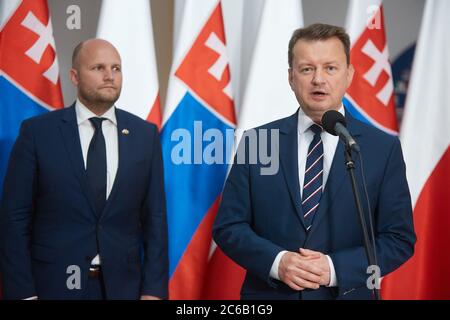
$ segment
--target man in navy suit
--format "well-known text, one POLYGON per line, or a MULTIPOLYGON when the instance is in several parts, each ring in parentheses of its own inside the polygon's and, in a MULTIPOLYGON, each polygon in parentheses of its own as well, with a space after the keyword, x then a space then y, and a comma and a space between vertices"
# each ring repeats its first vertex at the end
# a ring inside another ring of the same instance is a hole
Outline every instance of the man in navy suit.
POLYGON ((1 254, 0 258, 4 297, 10 299, 154 299, 168 298, 168 267, 167 230, 162 157, 158 131, 156 126, 113 106, 120 94, 122 82, 121 61, 118 51, 108 42, 97 38, 82 43, 75 48, 72 61, 71 79, 78 90, 78 98, 73 106, 24 121, 10 157, 1 205, 0 220, 1 254))
MULTIPOLYGON (((262 129, 279 131, 279 141, 255 142, 256 148, 246 145, 246 138, 242 139, 235 162, 229 174, 213 230, 215 241, 227 255, 248 271, 241 290, 242 299, 372 299, 372 292, 367 284, 369 276, 363 238, 349 178, 344 163, 344 147, 338 138, 323 131, 321 124, 322 115, 331 108, 340 112, 346 117, 348 129, 357 141, 361 149, 374 227, 378 265, 382 276, 390 273, 412 256, 416 239, 413 227, 411 203, 399 139, 352 118, 343 106, 342 99, 352 79, 354 71, 350 63, 350 40, 343 28, 323 24, 316 24, 294 31, 289 44, 289 83, 300 105, 298 113, 255 129, 257 133, 262 129), (259 162, 239 161, 240 154, 249 159, 257 148, 267 147, 270 153, 279 155, 280 167, 276 174, 264 174, 265 165, 259 162)), ((355 157, 358 181, 362 181, 359 158, 355 157)), ((362 204, 367 209, 367 201, 362 204)))

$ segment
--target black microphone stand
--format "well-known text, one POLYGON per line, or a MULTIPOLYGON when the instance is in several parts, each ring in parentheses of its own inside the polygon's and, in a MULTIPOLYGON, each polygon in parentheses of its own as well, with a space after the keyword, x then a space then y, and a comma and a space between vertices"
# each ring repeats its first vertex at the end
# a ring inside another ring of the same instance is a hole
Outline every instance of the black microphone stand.
MULTIPOLYGON (((355 172, 354 173, 355 168, 351 153, 351 147, 347 144, 345 144, 345 164, 349 173, 352 185, 355 202, 357 208, 359 219, 363 233, 365 250, 369 266, 376 265, 376 260, 373 247, 369 239, 368 229, 365 221, 363 208, 361 202, 360 196, 356 181, 355 172)), ((375 300, 381 300, 379 289, 375 288, 374 287, 373 292, 375 300)))

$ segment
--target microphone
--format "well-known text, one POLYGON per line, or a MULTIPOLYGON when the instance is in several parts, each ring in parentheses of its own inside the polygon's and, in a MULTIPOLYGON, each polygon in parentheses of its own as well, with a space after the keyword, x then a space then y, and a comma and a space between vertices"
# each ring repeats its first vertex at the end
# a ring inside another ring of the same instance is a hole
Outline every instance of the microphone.
MULTIPOLYGON (((365 181, 362 156, 360 152, 360 148, 354 139, 347 130, 345 117, 342 114, 335 110, 328 110, 323 115, 321 120, 324 130, 333 135, 338 136, 346 144, 345 155, 345 164, 350 177, 353 194, 360 224, 363 236, 365 250, 369 266, 376 266, 377 262, 375 241, 370 204, 365 181), (363 208, 359 192, 359 187, 357 183, 355 172, 355 167, 350 150, 354 150, 359 156, 362 181, 367 202, 369 225, 367 226, 363 208)), ((376 300, 381 300, 379 289, 375 287, 372 288, 374 296, 376 300)))
POLYGON ((329 110, 324 113, 321 120, 324 129, 329 133, 336 136, 339 136, 344 143, 351 149, 358 153, 361 151, 359 146, 349 132, 346 127, 346 121, 344 116, 339 112, 335 110, 329 110))

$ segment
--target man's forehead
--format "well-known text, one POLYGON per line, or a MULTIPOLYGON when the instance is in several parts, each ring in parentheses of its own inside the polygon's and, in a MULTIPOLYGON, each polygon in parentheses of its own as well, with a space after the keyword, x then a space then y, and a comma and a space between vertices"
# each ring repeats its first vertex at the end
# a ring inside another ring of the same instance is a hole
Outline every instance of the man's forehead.
POLYGON ((116 64, 120 64, 121 60, 120 56, 117 51, 112 47, 102 46, 93 47, 83 48, 84 50, 80 54, 81 59, 91 64, 93 63, 116 64))
POLYGON ((332 38, 324 39, 313 40, 303 39, 299 39, 296 43, 294 47, 294 49, 303 48, 318 48, 327 46, 328 47, 332 46, 335 47, 335 46, 340 48, 340 49, 344 50, 344 46, 340 40, 336 37, 330 37, 332 38))
POLYGON ((106 40, 102 39, 89 39, 83 42, 83 48, 87 49, 94 48, 110 48, 114 50, 116 50, 116 49, 113 45, 113 44, 106 40))
POLYGON ((346 60, 346 57, 343 44, 336 38, 331 38, 324 40, 306 40, 300 39, 295 45, 294 50, 294 55, 297 60, 308 59, 325 58, 325 60, 331 60, 340 61, 342 58, 346 60))

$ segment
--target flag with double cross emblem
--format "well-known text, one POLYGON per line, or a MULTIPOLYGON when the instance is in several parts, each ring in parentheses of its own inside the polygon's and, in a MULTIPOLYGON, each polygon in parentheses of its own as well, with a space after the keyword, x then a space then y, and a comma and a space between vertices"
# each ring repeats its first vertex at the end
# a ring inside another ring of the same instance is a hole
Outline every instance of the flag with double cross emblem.
POLYGON ((19 131, 20 124, 25 119, 54 109, 63 107, 63 102, 59 77, 59 70, 55 44, 47 2, 43 0, 26 0, 20 1, 11 0, 0 2, 0 108, 0 189, 2 185, 10 151, 19 131))
POLYGON ((171 299, 205 299, 204 288, 209 284, 208 271, 211 258, 220 251, 212 242, 212 228, 226 176, 234 142, 235 114, 229 63, 222 12, 221 1, 213 0, 187 0, 184 4, 178 39, 175 45, 174 56, 161 134, 164 164, 164 171, 167 202, 167 212, 169 231, 169 265, 170 279, 169 290, 171 299))
POLYGON ((351 44, 350 61, 355 70, 353 80, 344 97, 344 105, 355 117, 362 121, 370 124, 390 134, 397 134, 398 128, 394 97, 394 87, 385 30, 382 0, 351 0, 347 16, 347 31, 350 36, 351 44))

